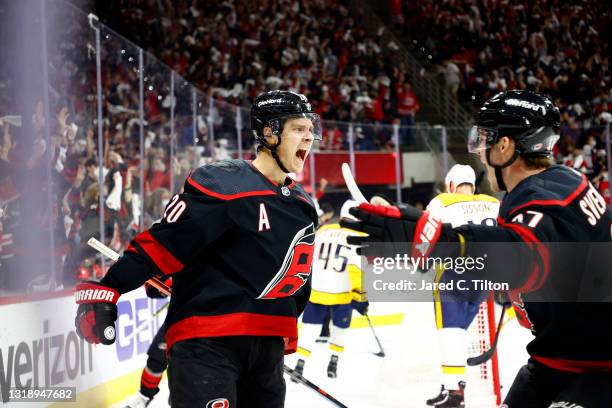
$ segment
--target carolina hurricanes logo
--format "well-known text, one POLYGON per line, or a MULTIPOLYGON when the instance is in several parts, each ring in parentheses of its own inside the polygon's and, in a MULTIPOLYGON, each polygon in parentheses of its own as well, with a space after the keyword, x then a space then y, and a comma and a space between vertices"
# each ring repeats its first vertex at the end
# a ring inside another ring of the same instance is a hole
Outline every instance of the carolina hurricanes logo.
POLYGON ((208 402, 206 405, 206 408, 229 408, 229 403, 227 399, 225 398, 218 398, 208 402))
POLYGON ((272 299, 290 296, 299 290, 306 282, 311 272, 311 267, 314 249, 314 239, 315 235, 314 226, 312 223, 297 232, 292 241, 285 256, 282 266, 271 281, 257 298, 260 299, 272 299))
POLYGON ((521 295, 511 291, 509 294, 511 300, 518 320, 520 325, 534 332, 534 326, 530 319, 526 310, 525 305, 521 297, 521 295))

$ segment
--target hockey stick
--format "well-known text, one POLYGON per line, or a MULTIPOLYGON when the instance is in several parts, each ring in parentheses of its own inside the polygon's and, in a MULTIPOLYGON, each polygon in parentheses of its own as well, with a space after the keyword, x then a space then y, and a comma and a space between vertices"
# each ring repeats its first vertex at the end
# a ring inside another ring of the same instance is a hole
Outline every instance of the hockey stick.
POLYGON ((380 350, 378 353, 373 353, 377 356, 381 357, 385 357, 385 353, 383 349, 382 345, 376 333, 373 325, 368 314, 367 313, 363 315, 366 317, 369 326, 371 330, 378 345, 380 350))
MULTIPOLYGON (((87 244, 105 256, 113 261, 117 261, 119 258, 119 254, 95 238, 93 237, 88 240, 87 244)), ((161 293, 167 296, 171 295, 171 289, 166 286, 158 277, 153 277, 147 281, 151 286, 155 288, 161 293)))
POLYGON ((359 203, 359 204, 368 202, 365 197, 360 190, 353 176, 349 164, 343 163, 341 168, 343 177, 346 185, 353 199, 359 203))
POLYGON ((150 322, 158 316, 169 306, 169 302, 167 302, 160 308, 150 316, 140 323, 140 325, 133 331, 128 335, 124 337, 124 340, 128 340, 134 337, 139 333, 143 331, 147 328, 149 327, 150 322))
POLYGON ((284 365, 284 372, 290 376, 294 380, 306 386, 331 402, 336 406, 342 408, 349 408, 343 404, 325 391, 305 378, 301 375, 297 373, 286 365, 284 365))
POLYGON ((475 357, 471 357, 467 359, 467 365, 471 366, 475 366, 480 365, 486 362, 492 358, 496 350, 497 343, 500 335, 500 333, 503 323, 506 307, 502 307, 502 310, 493 344, 491 345, 490 349, 479 355, 475 357))

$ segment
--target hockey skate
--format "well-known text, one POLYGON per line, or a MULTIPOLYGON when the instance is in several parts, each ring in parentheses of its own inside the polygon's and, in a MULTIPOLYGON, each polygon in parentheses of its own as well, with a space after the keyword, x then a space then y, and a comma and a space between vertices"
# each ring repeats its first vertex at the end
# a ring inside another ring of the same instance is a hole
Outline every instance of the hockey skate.
POLYGON ((465 407, 464 398, 465 381, 461 381, 458 383, 459 389, 457 390, 448 390, 442 384, 439 395, 433 398, 426 401, 427 405, 436 407, 441 408, 461 408, 465 407))
POLYGON ((139 393, 123 408, 144 408, 148 406, 152 400, 152 399, 145 396, 140 393, 139 393))
POLYGON ((336 378, 337 376, 337 368, 338 356, 336 355, 332 355, 329 362, 327 369, 327 374, 329 378, 336 378))
MULTIPOLYGON (((303 374, 304 369, 305 361, 304 359, 298 359, 298 360, 294 369, 295 373, 301 377, 303 374)), ((297 383, 298 381, 293 377, 291 377, 291 381, 297 383)))

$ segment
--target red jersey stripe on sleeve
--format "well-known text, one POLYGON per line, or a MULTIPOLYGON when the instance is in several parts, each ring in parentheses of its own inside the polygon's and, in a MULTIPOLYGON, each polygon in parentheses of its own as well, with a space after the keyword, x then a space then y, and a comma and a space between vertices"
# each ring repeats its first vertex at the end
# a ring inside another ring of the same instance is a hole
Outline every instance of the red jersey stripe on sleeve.
POLYGON ((162 245, 154 238, 148 230, 141 233, 135 237, 134 242, 140 246, 140 247, 153 262, 163 274, 167 275, 175 273, 183 269, 184 265, 178 260, 162 245))
POLYGON ((534 265, 533 271, 531 272, 527 281, 518 291, 522 292, 526 292, 538 290, 548 277, 550 270, 550 255, 547 247, 541 243, 541 242, 531 230, 521 225, 508 223, 509 224, 503 224, 502 226, 511 230, 517 234, 525 242, 533 245, 540 255, 542 268, 538 264, 534 265))

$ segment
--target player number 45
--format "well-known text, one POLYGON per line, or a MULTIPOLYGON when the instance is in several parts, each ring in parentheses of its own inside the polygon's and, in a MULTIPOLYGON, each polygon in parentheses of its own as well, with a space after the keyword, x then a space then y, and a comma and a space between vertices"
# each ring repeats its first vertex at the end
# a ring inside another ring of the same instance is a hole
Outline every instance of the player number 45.
POLYGON ((535 228, 543 218, 543 213, 535 211, 527 210, 524 215, 522 213, 515 216, 512 220, 512 222, 518 223, 525 224, 525 214, 531 217, 527 223, 527 225, 531 228, 535 228))

